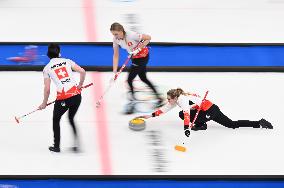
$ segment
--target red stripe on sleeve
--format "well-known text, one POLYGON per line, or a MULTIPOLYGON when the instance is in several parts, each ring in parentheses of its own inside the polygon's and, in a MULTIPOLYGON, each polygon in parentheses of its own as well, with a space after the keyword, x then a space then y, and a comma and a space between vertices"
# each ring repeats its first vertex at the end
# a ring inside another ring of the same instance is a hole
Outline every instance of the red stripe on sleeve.
POLYGON ((190 116, 188 112, 184 111, 183 110, 184 116, 184 125, 189 125, 190 120, 190 116))

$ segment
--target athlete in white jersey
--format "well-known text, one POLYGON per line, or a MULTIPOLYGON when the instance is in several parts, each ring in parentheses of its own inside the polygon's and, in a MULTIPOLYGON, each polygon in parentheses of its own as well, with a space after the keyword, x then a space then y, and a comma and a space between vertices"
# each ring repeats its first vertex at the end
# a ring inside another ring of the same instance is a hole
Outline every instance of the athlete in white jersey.
POLYGON ((57 90, 57 95, 54 107, 53 116, 54 145, 48 148, 51 151, 56 152, 60 152, 60 120, 63 114, 68 110, 68 117, 74 133, 75 139, 75 144, 73 148, 74 151, 78 151, 78 136, 74 120, 75 115, 80 105, 81 101, 81 89, 85 79, 85 70, 78 65, 70 59, 60 58, 60 49, 59 45, 55 44, 50 44, 48 47, 48 52, 47 54, 51 61, 45 66, 43 71, 44 81, 44 98, 42 103, 39 107, 40 110, 46 108, 50 92, 50 86, 51 80, 55 83, 57 90), (77 86, 75 79, 73 75, 72 70, 80 73, 80 81, 77 86))
POLYGON ((110 30, 114 37, 113 40, 113 72, 116 73, 117 71, 119 59, 119 46, 127 51, 131 55, 132 63, 129 73, 128 78, 128 83, 130 90, 132 98, 130 102, 129 108, 125 112, 126 114, 130 114, 134 112, 134 103, 135 99, 133 83, 134 78, 138 75, 140 77, 141 81, 148 85, 153 91, 156 96, 157 100, 157 107, 161 107, 163 100, 159 95, 157 91, 153 85, 148 79, 146 75, 147 72, 146 67, 149 60, 149 50, 147 46, 151 39, 150 35, 144 34, 140 34, 135 32, 129 31, 125 31, 122 25, 118 23, 112 23, 110 30))
MULTIPOLYGON (((142 58, 147 56, 149 52, 148 48, 147 47, 145 41, 142 43, 145 43, 146 45, 144 47, 140 45, 138 47, 139 42, 143 40, 146 40, 148 39, 147 43, 149 42, 151 38, 149 35, 145 35, 141 34, 131 31, 125 31, 125 33, 124 38, 117 37, 115 31, 114 33, 113 44, 113 48, 118 50, 119 46, 124 49, 130 54, 133 54, 132 58, 134 59, 137 58, 142 58)), ((113 71, 116 72, 116 70, 113 71)))
POLYGON ((76 69, 77 65, 72 60, 63 58, 52 58, 48 64, 45 67, 43 71, 44 78, 50 79, 55 83, 57 90, 57 99, 60 100, 66 99, 76 95, 81 93, 80 92, 80 87, 78 90, 77 84, 73 75, 72 69, 76 69))
POLYGON ((179 112, 179 116, 184 122, 184 132, 187 137, 190 135, 190 124, 193 120, 199 108, 200 111, 194 125, 191 129, 195 131, 200 130, 206 130, 207 126, 206 122, 212 120, 226 127, 235 129, 241 127, 247 127, 260 128, 273 129, 272 124, 264 119, 257 121, 241 120, 233 121, 221 112, 221 111, 217 105, 212 103, 211 101, 207 100, 202 101, 199 95, 191 93, 184 92, 181 88, 172 89, 167 92, 167 96, 168 102, 166 105, 154 112, 150 115, 143 115, 136 118, 143 118, 147 119, 151 117, 155 117, 167 112, 177 106, 183 109, 179 112))

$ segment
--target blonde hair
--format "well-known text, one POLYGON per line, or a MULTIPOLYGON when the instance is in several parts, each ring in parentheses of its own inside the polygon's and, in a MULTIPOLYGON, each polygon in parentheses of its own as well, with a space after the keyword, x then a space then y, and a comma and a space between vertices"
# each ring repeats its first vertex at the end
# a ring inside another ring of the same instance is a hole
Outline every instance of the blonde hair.
POLYGON ((195 96, 200 97, 199 95, 190 93, 188 92, 184 92, 184 90, 180 88, 176 88, 178 89, 170 89, 167 93, 167 95, 171 97, 173 100, 176 96, 177 98, 181 95, 189 96, 191 95, 195 96))
POLYGON ((123 26, 119 23, 117 22, 115 22, 111 25, 110 30, 111 31, 122 31, 124 34, 125 36, 126 33, 123 26))

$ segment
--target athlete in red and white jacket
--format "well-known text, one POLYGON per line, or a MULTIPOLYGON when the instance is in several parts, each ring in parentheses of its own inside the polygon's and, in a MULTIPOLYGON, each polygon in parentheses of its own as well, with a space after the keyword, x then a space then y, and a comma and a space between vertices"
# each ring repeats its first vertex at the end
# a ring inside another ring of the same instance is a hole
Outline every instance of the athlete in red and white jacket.
POLYGON ((86 71, 70 59, 60 58, 60 49, 59 45, 55 44, 50 44, 48 47, 48 51, 47 55, 50 59, 50 62, 45 66, 43 70, 44 84, 44 95, 42 104, 38 108, 41 110, 46 108, 48 100, 50 93, 50 88, 51 80, 55 83, 57 90, 57 95, 56 100, 54 105, 53 118, 54 145, 54 146, 49 147, 49 150, 55 152, 60 152, 60 120, 63 114, 68 110, 68 117, 74 133, 75 139, 73 150, 76 151, 78 150, 78 139, 76 127, 74 122, 74 118, 77 111, 80 105, 81 101, 81 89, 85 79, 86 71), (80 73, 80 80, 78 86, 73 74, 73 70, 80 73))
POLYGON ((188 137, 190 134, 190 125, 194 118, 194 117, 200 107, 200 111, 196 120, 194 123, 195 124, 191 129, 196 131, 199 130, 204 130, 208 128, 206 122, 212 120, 226 127, 235 129, 241 127, 266 128, 271 129, 274 127, 269 122, 264 119, 258 121, 254 121, 244 120, 233 121, 221 112, 221 111, 217 105, 208 100, 204 100, 203 103, 200 96, 196 94, 189 93, 185 93, 180 87, 176 89, 172 89, 167 92, 167 96, 168 102, 166 105, 154 112, 150 115, 143 115, 136 118, 143 118, 147 119, 151 117, 155 117, 160 115, 169 111, 175 107, 178 106, 183 110, 179 112, 179 117, 184 120, 184 127, 185 135, 188 137))
POLYGON ((78 87, 76 81, 73 75, 73 71, 71 70, 77 70, 79 71, 83 68, 79 68, 79 67, 76 63, 69 59, 61 58, 52 58, 48 64, 44 67, 43 72, 44 79, 52 80, 56 86, 57 90, 57 95, 56 99, 58 100, 62 100, 67 99, 73 96, 80 94, 81 92, 80 88, 82 87, 82 83, 79 83, 78 87))
MULTIPOLYGON (((125 31, 123 26, 118 23, 112 23, 110 30, 114 37, 113 38, 113 73, 117 73, 118 64, 119 60, 119 46, 124 49, 130 54, 132 55, 131 60, 132 58, 132 65, 131 65, 128 77, 128 83, 132 96, 132 101, 135 101, 133 82, 134 78, 138 75, 140 77, 141 81, 148 85, 153 91, 156 96, 157 100, 157 107, 161 107, 163 100, 159 95, 156 89, 153 85, 148 79, 146 75, 147 72, 146 67, 148 63, 149 59, 149 50, 147 46, 151 39, 151 36, 146 34, 142 34, 130 31, 125 31)), ((128 110, 124 113, 129 114, 133 113, 134 107, 133 105, 130 105, 128 110)))

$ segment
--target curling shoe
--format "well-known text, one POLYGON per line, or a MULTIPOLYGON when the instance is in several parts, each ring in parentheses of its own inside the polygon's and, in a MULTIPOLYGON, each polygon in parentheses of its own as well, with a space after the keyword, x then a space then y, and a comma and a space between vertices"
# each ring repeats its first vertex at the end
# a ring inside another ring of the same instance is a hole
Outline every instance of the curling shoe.
POLYGON ((81 151, 79 147, 78 146, 74 146, 70 148, 72 152, 76 153, 80 153, 81 151))
POLYGON ((81 152, 80 147, 79 141, 77 137, 76 137, 74 142, 74 146, 70 148, 72 152, 77 153, 81 152))
POLYGON ((51 152, 58 152, 56 153, 60 152, 60 148, 58 147, 50 146, 49 149, 51 152))
POLYGON ((266 120, 262 118, 259 122, 260 128, 273 129, 273 127, 271 123, 266 120))
POLYGON ((133 104, 127 104, 123 113, 126 115, 133 114, 135 111, 135 105, 133 104))

